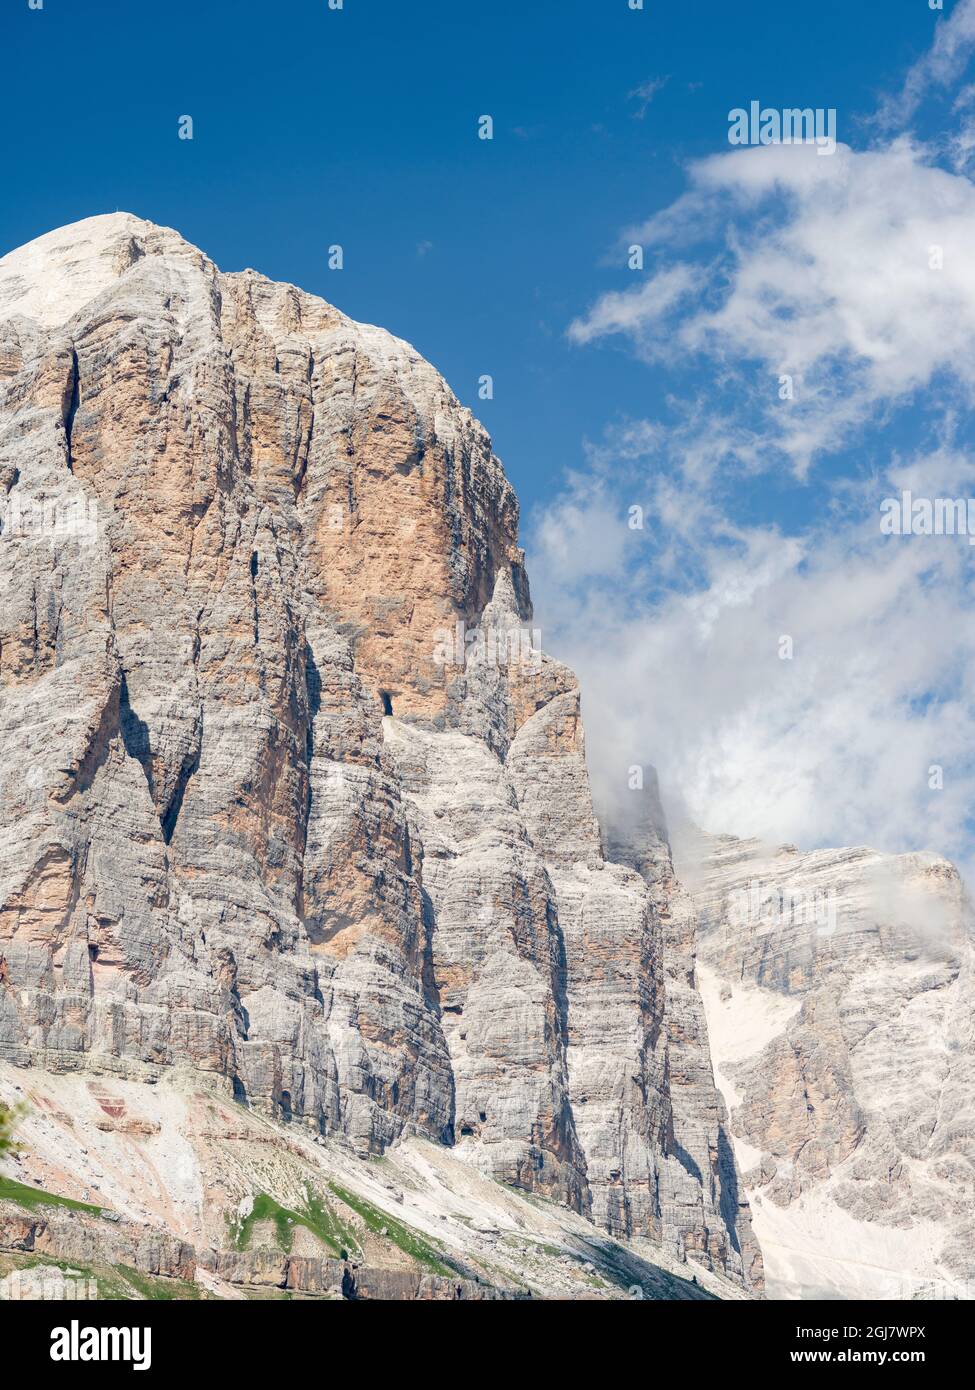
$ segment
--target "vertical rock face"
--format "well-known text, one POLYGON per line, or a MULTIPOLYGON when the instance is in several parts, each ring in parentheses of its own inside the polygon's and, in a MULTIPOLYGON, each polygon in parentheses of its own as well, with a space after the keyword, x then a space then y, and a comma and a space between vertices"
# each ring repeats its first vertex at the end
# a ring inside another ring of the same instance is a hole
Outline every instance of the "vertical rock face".
POLYGON ((666 1138, 662 1147, 669 1157, 662 1185, 664 1216, 683 1250, 705 1258, 730 1246, 753 1288, 764 1284, 763 1257, 753 1233, 748 1204, 736 1161, 727 1111, 713 1071, 707 1023, 696 972, 698 919, 696 905, 676 877, 655 772, 642 795, 642 814, 619 821, 608 815, 605 836, 611 857, 634 868, 646 885, 659 928, 658 965, 661 1047, 665 1061, 664 1109, 666 1138))
POLYGON ((576 680, 536 649, 514 495, 484 431, 408 344, 351 321, 315 297, 248 272, 226 275, 175 233, 121 213, 65 227, 0 260, 0 1015, 0 1056, 21 1066, 118 1072, 137 1079, 179 1062, 222 1076, 242 1101, 377 1152, 408 1131, 451 1145, 487 1173, 566 1202, 616 1233, 657 1237, 756 1288, 762 1281, 707 1056, 689 918, 671 906, 659 865, 607 863, 590 799, 576 680))
POLYGON ((975 946, 971 910, 955 868, 933 853, 884 856, 863 848, 809 852, 723 837, 692 836, 678 849, 678 862, 699 916, 698 973, 707 1009, 715 1072, 730 1111, 732 1132, 774 1296, 971 1297, 975 1272, 975 946))

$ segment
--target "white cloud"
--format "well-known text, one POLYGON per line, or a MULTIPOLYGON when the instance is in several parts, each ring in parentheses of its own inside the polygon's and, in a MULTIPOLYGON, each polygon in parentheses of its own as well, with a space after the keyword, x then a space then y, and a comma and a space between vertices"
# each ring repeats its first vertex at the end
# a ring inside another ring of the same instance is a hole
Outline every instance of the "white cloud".
POLYGON ((580 476, 571 479, 565 492, 552 507, 536 519, 537 544, 542 548, 551 567, 558 572, 564 584, 574 584, 589 578, 610 579, 622 576, 625 563, 626 523, 597 479, 585 479, 580 476))
MULTIPOLYGON (((680 807, 705 829, 813 845, 866 843, 883 850, 933 848, 965 861, 972 857, 965 824, 975 797, 975 649, 971 550, 964 537, 880 537, 879 500, 906 479, 930 491, 948 474, 949 455, 903 464, 899 476, 873 485, 799 540, 766 528, 743 530, 730 525, 694 490, 683 501, 691 521, 683 535, 652 508, 645 533, 630 536, 620 524, 633 489, 623 486, 614 516, 604 479, 594 484, 587 543, 604 564, 567 579, 557 538, 564 514, 561 503, 544 515, 531 540, 533 583, 547 647, 574 666, 582 679, 590 764, 597 798, 615 817, 640 810, 626 782, 631 765, 656 766, 669 810, 680 807), (686 573, 703 569, 704 580, 683 591, 647 592, 646 575, 658 540, 676 551, 686 573), (944 767, 944 790, 929 788, 929 767, 944 767), (793 641, 793 660, 779 659, 782 636, 793 641), (642 542, 650 552, 642 565, 631 548, 642 542)), ((571 514, 586 511, 582 483, 576 479, 571 514)))
MULTIPOLYGON (((631 766, 657 767, 667 809, 708 829, 804 846, 867 844, 887 852, 929 847, 951 856, 975 878, 975 552, 966 537, 882 536, 879 503, 905 489, 926 498, 975 496, 975 462, 958 442, 971 430, 975 388, 975 186, 964 173, 975 161, 975 84, 954 95, 955 124, 931 147, 904 133, 860 152, 841 144, 830 158, 803 144, 730 150, 690 165, 685 195, 621 236, 656 262, 642 280, 600 296, 567 330, 579 349, 614 337, 650 365, 680 372, 666 406, 676 423, 627 421, 589 451, 590 472, 537 518, 529 543, 536 603, 547 647, 575 667, 582 681, 590 764, 597 801, 613 821, 646 814, 627 777, 631 766), (775 486, 792 491, 791 536, 753 520, 768 490, 761 475, 784 466, 775 486), (818 461, 843 447, 851 450, 818 485, 818 461), (628 506, 647 506, 644 531, 625 528, 628 506), (934 449, 888 444, 890 422, 895 440, 939 439, 934 449), (889 462, 872 476, 866 462, 885 447, 889 462), (794 400, 780 394, 781 377, 792 378, 794 400), (943 768, 943 787, 931 786, 933 766, 943 768), (572 562, 584 533, 586 560, 572 562), (792 640, 792 659, 781 660, 785 637, 792 640)), ((903 132, 926 96, 948 97, 975 45, 975 0, 960 0, 877 123, 903 132)))
POLYGON ((975 162, 975 83, 970 83, 961 89, 953 102, 952 111, 955 118, 955 126, 947 131, 944 142, 947 158, 956 172, 970 172, 975 162))
POLYGON ((887 99, 881 108, 880 119, 885 125, 903 128, 911 118, 931 88, 945 88, 958 80, 975 46, 975 0, 958 0, 950 15, 938 20, 931 48, 909 70, 899 95, 887 99))
POLYGON ((801 475, 822 452, 837 448, 880 410, 906 401, 941 374, 962 387, 969 401, 975 391, 975 264, 968 251, 975 226, 975 188, 967 178, 931 164, 924 150, 902 137, 885 148, 858 153, 841 144, 832 158, 820 158, 812 145, 772 146, 736 150, 700 161, 689 169, 690 193, 627 235, 665 251, 679 245, 683 259, 657 269, 636 288, 604 294, 568 331, 577 345, 622 333, 648 362, 675 352, 708 360, 713 370, 738 375, 742 413, 762 412, 767 467, 778 453, 801 475), (691 265, 686 259, 688 240, 716 232, 727 224, 722 251, 691 265), (780 404, 777 379, 784 374, 794 378, 795 400, 780 404))
POLYGON ((625 333, 645 339, 648 356, 653 331, 680 302, 690 295, 694 288, 694 274, 690 267, 679 264, 661 271, 645 280, 636 288, 621 292, 613 292, 603 295, 584 318, 575 320, 569 327, 569 337, 578 344, 585 344, 609 334, 625 333))

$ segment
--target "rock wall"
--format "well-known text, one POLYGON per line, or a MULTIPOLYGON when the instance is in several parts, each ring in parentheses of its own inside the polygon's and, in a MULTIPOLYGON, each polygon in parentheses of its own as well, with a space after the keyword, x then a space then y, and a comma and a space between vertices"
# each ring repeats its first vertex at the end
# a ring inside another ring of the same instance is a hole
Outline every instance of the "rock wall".
POLYGON ((710 1072, 687 931, 668 920, 658 876, 605 861, 586 776, 578 690, 572 673, 537 651, 514 496, 483 429, 411 347, 294 288, 248 272, 225 274, 175 233, 120 213, 63 228, 0 260, 0 489, 6 498, 0 549, 0 1055, 19 1066, 104 1071, 150 1080, 176 1062, 221 1076, 243 1102, 376 1153, 409 1132, 452 1146, 489 1174, 565 1202, 617 1234, 654 1237, 757 1288, 762 1282, 710 1072))
POLYGON ((954 866, 935 854, 882 855, 864 848, 799 853, 794 847, 691 834, 678 845, 678 863, 699 921, 698 974, 707 1010, 715 1072, 730 1112, 730 1125, 773 1297, 971 1298, 975 1283, 975 941, 971 909, 954 866))

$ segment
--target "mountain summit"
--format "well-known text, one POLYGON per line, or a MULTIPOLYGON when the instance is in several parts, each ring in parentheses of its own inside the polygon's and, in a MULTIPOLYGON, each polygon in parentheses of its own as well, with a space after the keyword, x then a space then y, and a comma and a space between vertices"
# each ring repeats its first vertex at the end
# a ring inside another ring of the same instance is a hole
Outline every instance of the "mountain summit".
MULTIPOLYGON (((187 1077, 290 1132, 346 1144, 363 1159, 420 1136, 493 1180, 552 1199, 620 1240, 647 1240, 676 1262, 690 1257, 744 1289, 761 1287, 761 1268, 709 1064, 702 1004, 685 979, 667 990, 666 929, 647 882, 635 870, 605 862, 588 787, 576 679, 534 644, 515 497, 484 430, 410 345, 346 317, 316 297, 248 271, 226 275, 175 233, 121 213, 64 227, 0 259, 0 478, 8 518, 0 544, 2 776, 0 791, 0 1053, 28 1090, 38 1075, 67 1073, 103 1094, 187 1077)), ((196 1205, 178 1233, 208 1245, 247 1185, 198 1154, 196 1205)), ((127 1189, 123 1203, 143 1216, 147 1194, 127 1189)), ((85 1156, 73 1152, 71 1172, 84 1182, 85 1156)))
MULTIPOLYGON (((0 1203, 0 1250, 15 1241, 71 1259, 94 1247, 104 1262, 226 1290, 261 1281, 307 1292, 381 1297, 644 1293, 652 1297, 750 1296, 764 1287, 746 1188, 786 1215, 822 1182, 825 1205, 886 1231, 882 1184, 898 1185, 888 1252, 910 1247, 913 1272, 965 1274, 959 1215, 938 1226, 927 1206, 971 1189, 971 1129, 933 1120, 904 1061, 911 1022, 951 1041, 923 1049, 924 1083, 952 1097, 973 1060, 970 919, 950 877, 937 878, 954 915, 895 989, 831 988, 834 958, 876 933, 876 971, 919 946, 863 912, 822 938, 817 917, 755 945, 725 902, 744 874, 710 874, 692 895, 678 885, 656 806, 608 853, 592 806, 576 678, 537 646, 514 493, 482 427, 410 345, 252 270, 226 274, 176 233, 120 212, 59 229, 0 259, 0 1096, 28 1099, 23 1174, 66 1199, 109 1201, 120 1223, 108 1233, 0 1203), (868 1118, 885 1049, 864 1048, 874 1010, 899 1011, 882 1036, 901 1052, 884 1128, 868 1118), (749 1053, 730 1048, 722 1008, 742 990, 768 1025, 749 1053), (709 1009, 721 1040, 716 1086, 695 962, 700 927, 706 936, 709 1009)), ((832 1275, 783 1269, 790 1294, 832 1275)), ((789 1220, 765 1220, 772 1250, 786 1249, 789 1220)))

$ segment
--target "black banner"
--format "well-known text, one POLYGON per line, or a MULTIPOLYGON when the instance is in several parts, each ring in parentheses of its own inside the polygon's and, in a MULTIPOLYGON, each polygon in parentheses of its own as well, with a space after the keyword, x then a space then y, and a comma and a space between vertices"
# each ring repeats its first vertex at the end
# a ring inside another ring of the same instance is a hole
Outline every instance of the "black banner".
POLYGON ((959 1364, 969 1342, 970 1316, 967 1304, 956 1302, 858 1303, 714 1302, 630 1302, 612 1303, 524 1300, 507 1310, 499 1303, 479 1303, 474 1310, 434 1308, 421 1303, 361 1303, 357 1310, 344 1300, 307 1299, 282 1302, 62 1303, 28 1302, 0 1305, 0 1335, 5 1359, 38 1368, 43 1363, 71 1378, 79 1373, 175 1376, 191 1365, 195 1376, 204 1375, 215 1351, 236 1361, 244 1348, 263 1348, 292 1373, 342 1374, 346 1356, 350 1372, 362 1373, 363 1343, 342 1335, 381 1326, 385 1348, 412 1361, 416 1344, 406 1339, 397 1353, 389 1319, 407 1319, 404 1336, 434 1336, 449 1347, 450 1335, 491 1334, 509 1326, 504 1320, 514 1316, 519 1337, 546 1335, 546 1362, 577 1345, 580 1315, 597 1319, 589 1330, 642 1339, 631 1344, 647 1352, 647 1336, 664 1356, 680 1347, 690 1375, 707 1361, 726 1361, 727 1374, 743 1376, 754 1370, 772 1372, 787 1380, 794 1370, 862 1365, 906 1373, 931 1368, 945 1371, 959 1364), (564 1341, 547 1320, 572 1316, 564 1341))

